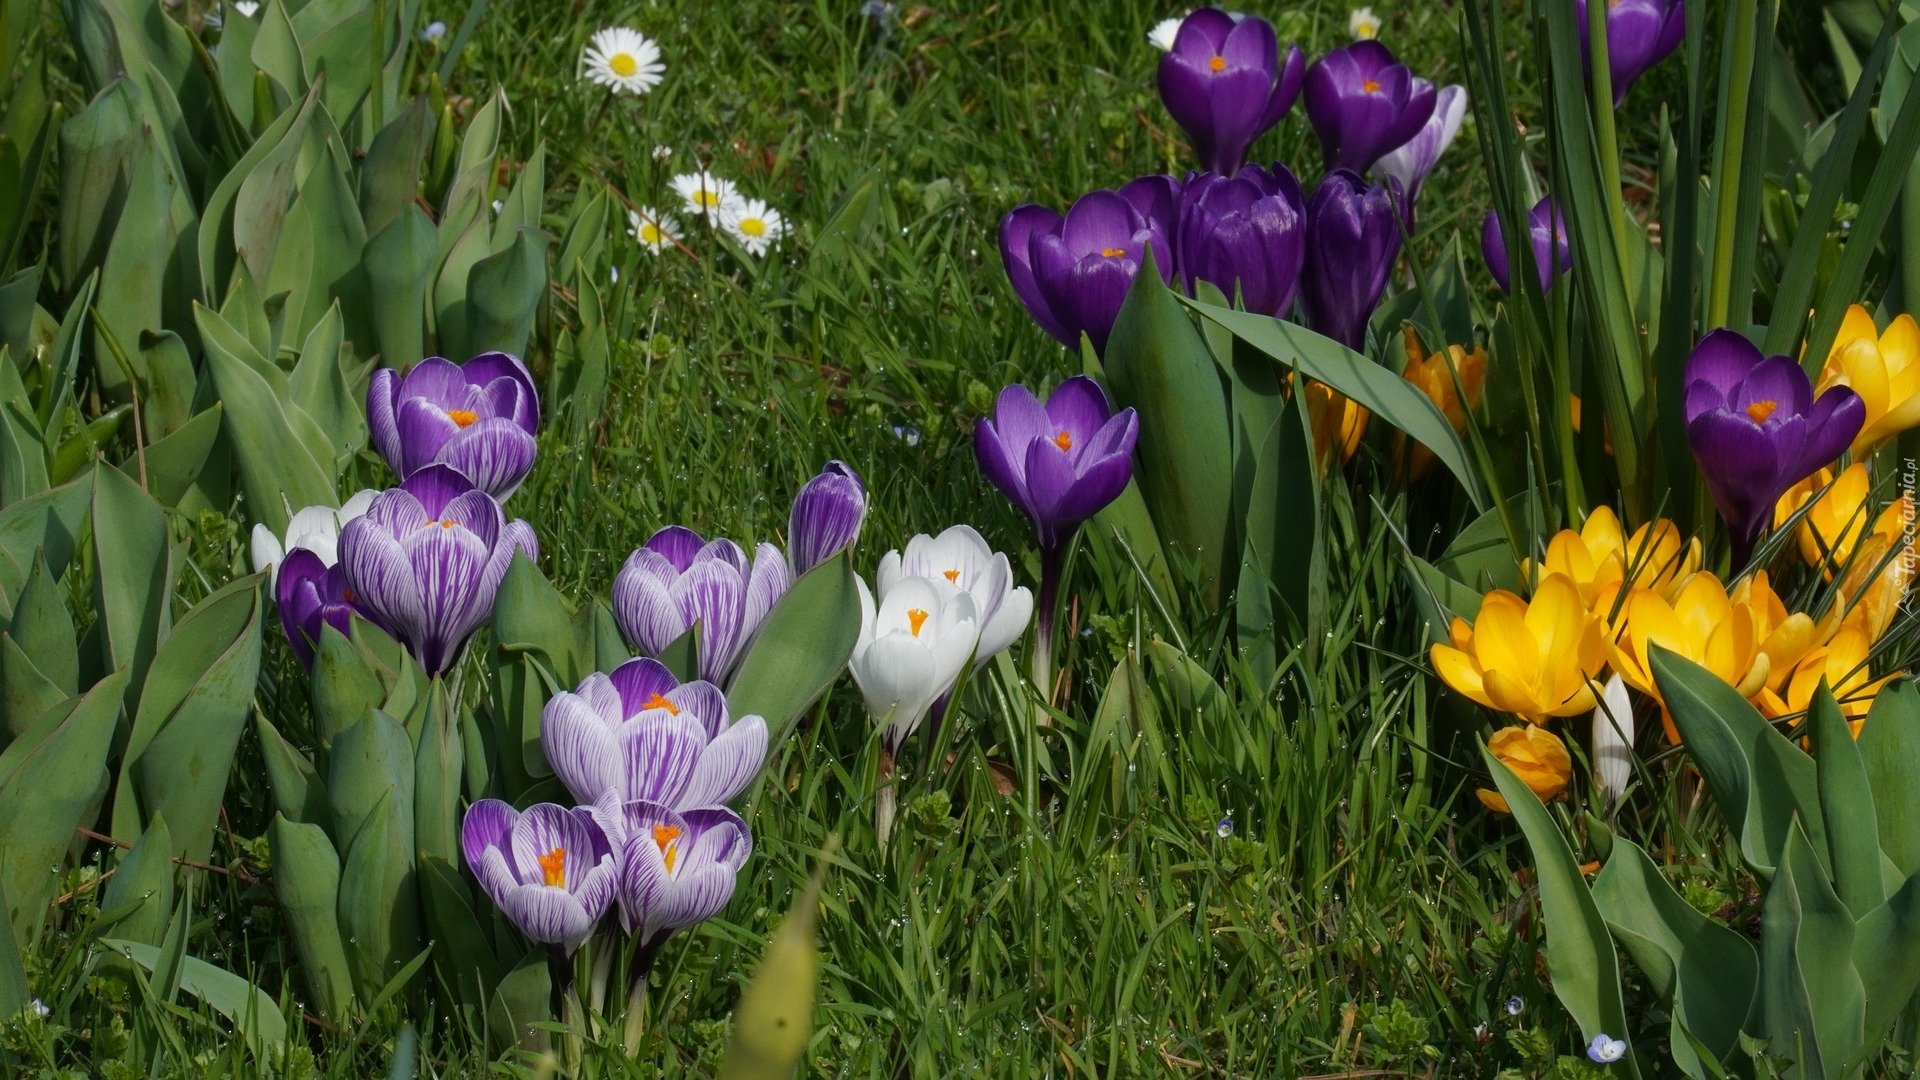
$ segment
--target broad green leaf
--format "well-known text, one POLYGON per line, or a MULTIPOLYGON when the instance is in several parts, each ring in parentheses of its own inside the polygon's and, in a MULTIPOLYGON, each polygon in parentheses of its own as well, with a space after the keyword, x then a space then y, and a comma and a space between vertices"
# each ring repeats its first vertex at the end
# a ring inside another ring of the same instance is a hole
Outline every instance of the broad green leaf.
POLYGON ((299 967, 315 1007, 323 1018, 336 1022, 345 1019, 351 1007, 353 990, 337 909, 341 862, 331 842, 320 825, 290 821, 276 814, 269 833, 273 863, 274 892, 300 962, 299 967))
POLYGON ((365 448, 368 440, 365 397, 349 387, 342 363, 344 325, 337 300, 316 323, 303 342, 299 357, 289 375, 288 386, 292 402, 312 419, 328 435, 334 461, 342 461, 365 448))
POLYGON ((546 253, 552 237, 540 230, 532 227, 519 229, 511 245, 476 262, 469 273, 466 294, 464 355, 470 356, 489 351, 503 351, 517 356, 526 354, 540 302, 547 293, 546 253))
POLYGON ((413 817, 414 844, 419 855, 437 856, 451 862, 459 851, 460 811, 463 775, 466 763, 464 742, 456 706, 448 702, 443 682, 434 680, 419 722, 414 752, 415 774, 413 817))
POLYGON ((111 928, 116 937, 158 945, 173 912, 175 884, 174 844, 163 815, 156 814, 151 823, 128 852, 120 858, 107 882, 101 903, 100 930, 111 928))
POLYGON ((209 309, 196 306, 195 313, 213 382, 225 407, 223 421, 237 459, 250 517, 277 533, 284 532, 289 516, 288 506, 336 505, 337 498, 330 440, 304 412, 293 406, 284 375, 262 374, 264 363, 236 330, 209 309))
POLYGON ((58 204, 60 281, 77 282, 103 261, 118 218, 125 162, 139 136, 142 110, 138 102, 138 90, 131 81, 123 78, 111 82, 83 109, 60 125, 61 178, 58 204))
POLYGON ((256 715, 256 729, 260 740, 264 766, 276 811, 291 821, 331 827, 332 816, 324 783, 311 763, 279 734, 263 712, 256 715))
POLYGON ((861 622, 861 607, 847 553, 843 552, 804 573, 774 606, 729 683, 727 693, 730 712, 735 717, 761 715, 768 726, 770 746, 778 746, 800 716, 842 673, 857 641, 861 622))
POLYGON ((1860 976, 1866 1006, 1862 1058, 1867 1060, 1882 1043, 1899 1017, 1906 1011, 1920 985, 1920 873, 1915 873, 1881 906, 1857 921, 1852 950, 1853 966, 1860 976))
POLYGON ((329 746, 340 732, 359 722, 372 710, 385 706, 391 693, 375 660, 329 624, 323 624, 319 640, 316 644, 310 682, 313 704, 314 735, 322 747, 329 746))
POLYGON ((683 682, 696 680, 699 674, 699 651, 698 646, 701 621, 697 620, 678 637, 661 648, 654 658, 668 669, 676 679, 683 682))
MULTIPOLYGON (((1162 734, 1155 697, 1146 680, 1139 653, 1130 650, 1115 666, 1102 693, 1086 742, 1087 751, 1092 755, 1121 754, 1131 766, 1144 764, 1144 774, 1156 777, 1161 791, 1175 791, 1177 787, 1173 762, 1162 734)), ((1117 788, 1129 779, 1129 771, 1117 771, 1111 776, 1113 811, 1119 812, 1120 793, 1117 788)))
POLYGON ((1449 630, 1452 619, 1456 617, 1472 621, 1476 618, 1484 594, 1454 579, 1419 557, 1407 555, 1406 564, 1416 603, 1428 625, 1431 642, 1444 643, 1450 641, 1449 630))
POLYGON ((100 618, 103 670, 128 669, 132 682, 128 706, 136 706, 159 642, 171 627, 169 526, 164 510, 128 476, 108 465, 97 467, 93 486, 94 600, 100 618))
POLYGON ((1182 300, 1204 318, 1228 329, 1234 336, 1283 365, 1294 368, 1361 404, 1377 417, 1428 448, 1455 475, 1477 509, 1486 506, 1483 485, 1458 434, 1431 400, 1403 378, 1329 339, 1284 321, 1189 300, 1182 300))
MULTIPOLYGON (((92 504, 94 475, 90 472, 80 478, 0 509, 0 551, 21 567, 30 566, 38 549, 55 579, 64 574, 72 558, 92 504)), ((18 581, 0 583, 9 593, 24 582, 24 576, 18 581)))
POLYGON ((417 206, 409 204, 387 225, 371 237, 365 246, 364 263, 368 280, 374 343, 387 366, 405 369, 423 357, 428 290, 436 267, 437 235, 431 219, 417 206))
MULTIPOLYGON (((298 154, 318 106, 318 93, 309 95, 298 110, 287 109, 275 119, 206 199, 198 239, 198 263, 202 277, 200 303, 221 308, 236 266, 258 266, 257 260, 245 257, 249 244, 257 244, 263 228, 277 234, 298 154), (243 214, 255 214, 274 192, 280 196, 270 221, 249 220, 242 228, 237 219, 243 214), (245 211, 242 207, 242 187, 246 188, 245 211)), ((261 281, 260 274, 249 272, 250 280, 261 281)))
POLYGON ((1817 789, 1823 820, 1828 823, 1826 862, 1840 897, 1856 919, 1886 902, 1876 809, 1868 776, 1846 720, 1823 677, 1807 711, 1816 771, 1817 789))
POLYGON ((349 843, 341 874, 338 904, 340 928, 357 997, 366 1005, 404 971, 410 958, 419 953, 423 942, 413 851, 410 775, 404 799, 398 789, 385 792, 349 843))
MULTIPOLYGON (((767 950, 735 1009, 726 1051, 716 1075, 721 1080, 787 1080, 794 1075, 811 1037, 821 961, 815 944, 821 888, 837 845, 837 833, 824 844, 813 874, 770 939, 767 950)), ((628 1009, 643 1007, 642 1003, 629 1002, 628 1009)))
POLYGON ((530 652, 541 656, 558 678, 570 688, 587 673, 574 668, 576 634, 572 623, 573 615, 559 591, 547 580, 533 560, 521 553, 514 555, 497 595, 493 611, 494 638, 499 648, 508 652, 530 652))
MULTIPOLYGON (((1502 797, 1506 801, 1533 854, 1547 936, 1545 952, 1554 992, 1578 1024, 1583 1041, 1603 1033, 1617 1036, 1631 1030, 1627 1021, 1617 957, 1606 925, 1564 836, 1534 792, 1482 743, 1481 754, 1502 797)), ((1639 1077, 1637 1057, 1631 1049, 1618 1065, 1625 1075, 1639 1077)))
POLYGON ((393 803, 394 838, 405 837, 399 847, 411 860, 413 845, 413 815, 415 784, 414 748, 405 728, 382 711, 373 711, 338 735, 331 746, 325 775, 333 825, 330 833, 339 849, 354 850, 361 829, 381 805, 393 803))
POLYGON ((366 281, 362 260, 366 237, 353 188, 347 176, 346 152, 323 109, 308 130, 308 145, 302 157, 312 163, 300 174, 299 186, 285 210, 281 231, 274 241, 287 251, 300 251, 301 258, 275 259, 268 273, 258 278, 263 296, 285 295, 285 335, 288 340, 304 339, 335 304, 341 305, 348 336, 359 341, 368 337, 366 281))
MULTIPOLYGON (((172 433, 146 447, 144 453, 149 489, 160 505, 177 508, 201 478, 204 470, 209 464, 221 429, 224 405, 216 401, 211 407, 199 413, 172 433)), ((131 457, 120 464, 122 469, 137 469, 137 461, 131 457)))
POLYGON ((1909 680, 1895 679, 1875 696, 1857 744, 1875 804, 1880 848, 1902 876, 1920 872, 1920 831, 1913 824, 1920 821, 1920 690, 1909 680))
POLYGON ((1858 1054, 1864 1034, 1866 1007, 1862 980, 1848 959, 1854 954, 1854 919, 1830 884, 1807 833, 1791 821, 1776 875, 1768 890, 1762 914, 1762 990, 1768 1032, 1776 1053, 1803 1047, 1807 1056, 1799 1060, 1805 1076, 1844 1075, 1845 1064, 1858 1054))
POLYGON ((420 193, 421 172, 432 141, 435 118, 423 95, 413 99, 404 113, 390 122, 376 134, 359 169, 361 212, 368 235, 375 238, 408 209, 415 206, 420 193))
POLYGON ((486 930, 474 908, 473 890, 453 861, 429 854, 420 860, 419 877, 427 924, 436 946, 436 960, 443 980, 464 1001, 483 1009, 485 988, 497 987, 504 974, 488 943, 486 930))
POLYGON ((127 385, 130 373, 144 391, 149 378, 138 345, 144 333, 158 333, 183 321, 190 283, 181 279, 196 223, 191 217, 178 221, 172 209, 182 194, 150 132, 142 132, 131 151, 127 193, 100 272, 95 309, 94 368, 103 392, 116 402, 129 400, 134 390, 127 385), (132 370, 123 369, 116 349, 132 370))
MULTIPOLYGON (((286 1020, 273 998, 241 976, 189 956, 184 958, 178 977, 178 986, 233 1023, 257 1056, 267 1048, 284 1045, 287 1037, 286 1020)), ((161 950, 150 944, 114 938, 100 940, 101 947, 124 956, 150 971, 158 971, 163 962, 161 950)))
MULTIPOLYGON (((0 923, 0 1015, 15 1017, 29 1002, 30 990, 17 939, 10 924, 0 923)), ((3 882, 0 882, 0 910, 10 910, 3 882)))
POLYGON ((533 1054, 548 1048, 548 1034, 544 1028, 535 1026, 553 1021, 550 1002, 552 985, 548 963, 543 952, 537 949, 530 952, 491 990, 487 1012, 487 1027, 494 1050, 499 1051, 517 1048, 533 1054))
POLYGON ((65 699, 78 693, 79 658, 76 650, 74 623, 68 607, 68 594, 50 570, 40 552, 36 550, 25 585, 13 602, 13 610, 7 631, 13 641, 31 657, 33 666, 65 699))
POLYGON ((33 729, 47 713, 72 697, 76 691, 62 688, 35 665, 34 654, 18 645, 9 634, 0 633, 0 749, 33 729))

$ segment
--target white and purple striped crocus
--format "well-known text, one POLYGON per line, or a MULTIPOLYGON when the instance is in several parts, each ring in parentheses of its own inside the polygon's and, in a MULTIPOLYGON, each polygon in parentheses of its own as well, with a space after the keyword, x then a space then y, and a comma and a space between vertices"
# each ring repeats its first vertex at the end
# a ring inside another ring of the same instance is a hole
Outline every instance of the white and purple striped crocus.
POLYGON ((788 558, 793 576, 797 577, 849 547, 857 540, 866 512, 866 493, 858 474, 844 462, 832 460, 800 490, 790 512, 788 558))
POLYGON ((592 673, 572 692, 557 693, 544 708, 541 735, 543 751, 559 779, 581 803, 598 803, 610 796, 617 805, 641 800, 680 810, 723 804, 738 795, 760 770, 768 749, 768 727, 758 714, 731 719, 723 692, 710 681, 679 682, 661 662, 637 657, 608 674, 592 673))
POLYGON ((302 665, 310 667, 324 626, 330 624, 343 635, 350 633, 354 610, 342 567, 337 564, 330 565, 322 555, 306 548, 296 548, 280 560, 274 590, 284 632, 302 665))
POLYGON ((569 808, 553 804, 535 804, 522 814, 498 799, 484 799, 470 806, 462 823, 462 845, 466 862, 487 895, 531 941, 571 952, 578 948, 613 902, 620 888, 621 866, 616 845, 590 808, 569 808))
POLYGON ((629 556, 617 575, 611 592, 615 620, 630 643, 643 653, 656 656, 697 625, 698 674, 704 679, 723 684, 773 606, 792 584, 792 574, 785 556, 773 544, 759 543, 751 561, 739 544, 727 539, 703 540, 699 534, 680 525, 661 529, 629 556))
POLYGON ((471 479, 475 487, 504 502, 526 478, 534 462, 541 407, 531 376, 518 357, 491 351, 459 365, 441 357, 426 357, 403 376, 391 369, 375 371, 368 391, 368 417, 372 444, 402 479, 434 463, 450 465, 471 479))
POLYGON ((621 924, 647 958, 673 932, 708 919, 724 908, 734 892, 738 873, 752 852, 752 838, 744 821, 734 812, 718 805, 678 811, 659 803, 637 800, 623 805, 622 863, 618 893, 621 924))
POLYGON ((469 636, 490 618, 496 595, 516 551, 537 559, 537 541, 525 521, 507 521, 498 503, 455 468, 437 463, 412 474, 399 487, 379 494, 365 514, 342 529, 339 545, 346 594, 356 608, 404 644, 431 677, 453 668, 469 636))

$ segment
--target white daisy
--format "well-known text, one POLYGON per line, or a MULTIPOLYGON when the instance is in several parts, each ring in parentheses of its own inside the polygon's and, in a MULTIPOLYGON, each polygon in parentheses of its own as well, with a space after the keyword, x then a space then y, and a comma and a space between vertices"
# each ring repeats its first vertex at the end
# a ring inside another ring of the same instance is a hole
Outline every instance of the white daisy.
POLYGON ((733 182, 701 172, 676 175, 671 182, 672 189, 684 200, 689 212, 699 216, 715 219, 740 200, 733 182))
POLYGON ((1355 40, 1372 40, 1377 38, 1383 21, 1375 15, 1371 7, 1361 7, 1351 11, 1349 19, 1349 33, 1355 40))
POLYGON ((260 3, 256 0, 234 0, 231 7, 243 17, 251 18, 259 11, 260 3))
POLYGON ((670 216, 662 214, 648 207, 643 206, 636 210, 629 210, 629 232, 648 251, 656 253, 672 246, 680 240, 680 224, 670 216))
POLYGON ((771 246, 786 234, 787 226, 779 212, 769 207, 766 202, 756 199, 742 199, 723 209, 721 221, 723 227, 753 256, 763 256, 771 246))
POLYGON ((638 95, 647 93, 661 81, 664 71, 660 50, 656 43, 633 29, 619 27, 600 30, 594 34, 583 55, 584 75, 589 81, 608 87, 616 92, 624 91, 638 95))
POLYGON ((1163 19, 1152 27, 1147 36, 1150 43, 1162 51, 1172 51, 1179 28, 1184 20, 1184 16, 1163 19))

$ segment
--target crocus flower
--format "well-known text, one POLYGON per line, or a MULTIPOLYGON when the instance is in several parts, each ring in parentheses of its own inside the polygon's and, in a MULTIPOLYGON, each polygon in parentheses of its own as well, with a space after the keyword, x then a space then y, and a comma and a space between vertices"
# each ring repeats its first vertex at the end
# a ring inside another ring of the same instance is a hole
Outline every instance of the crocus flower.
POLYGON ((1177 237, 1179 271, 1190 293, 1198 280, 1218 287, 1231 302, 1237 293, 1247 311, 1279 317, 1292 307, 1305 253, 1305 200, 1297 180, 1284 166, 1276 164, 1270 169, 1247 165, 1232 177, 1211 173, 1193 175, 1182 190, 1177 237))
POLYGON ((476 488, 466 475, 445 464, 432 464, 410 475, 400 486, 377 495, 365 514, 344 527, 339 544, 345 583, 357 608, 404 644, 431 677, 444 673, 456 663, 468 638, 490 617, 497 591, 516 551, 537 559, 537 541, 525 521, 508 521, 492 496, 476 488))
POLYGON ((1851 448, 1857 459, 1888 438, 1920 425, 1920 328, 1911 315, 1902 314, 1893 319, 1883 333, 1878 331, 1872 318, 1860 304, 1850 305, 1817 382, 1820 391, 1836 386, 1847 386, 1860 395, 1865 407, 1865 421, 1851 448))
MULTIPOLYGON (((1439 159, 1455 139, 1465 117, 1468 102, 1464 86, 1449 85, 1438 89, 1432 114, 1423 126, 1405 143, 1381 156, 1373 168, 1376 175, 1392 177, 1400 182, 1405 194, 1407 220, 1412 222, 1412 209, 1417 202, 1421 189, 1439 159)), ((1415 84, 1424 84, 1425 80, 1416 79, 1415 84)))
POLYGON ((1591 730, 1594 766, 1600 785, 1610 801, 1618 801, 1631 777, 1632 746, 1635 735, 1635 721, 1624 681, 1617 674, 1609 677, 1600 695, 1591 720, 1591 730))
POLYGON ((752 852, 752 838, 746 825, 734 811, 715 806, 678 811, 657 803, 633 800, 624 805, 623 863, 618 884, 621 926, 647 950, 655 949, 672 932, 704 921, 723 909, 733 894, 738 873, 752 852))
POLYGON ((1252 142, 1281 119, 1300 94, 1305 59, 1298 46, 1290 46, 1283 61, 1272 24, 1256 16, 1238 19, 1214 7, 1195 11, 1182 22, 1169 52, 1162 59, 1157 73, 1160 92, 1168 111, 1186 132, 1205 170, 1228 175, 1238 171, 1252 142))
POLYGON ((1344 467, 1355 455, 1364 437, 1371 413, 1357 402, 1320 382, 1296 376, 1295 385, 1304 380, 1309 423, 1313 443, 1315 460, 1324 468, 1344 467))
POLYGON ((1813 646, 1783 680, 1779 691, 1765 690, 1755 699, 1763 714, 1774 720, 1805 714, 1823 680, 1828 685, 1856 739, 1878 692, 1898 676, 1873 677, 1868 661, 1875 641, 1863 618, 1850 616, 1828 642, 1813 646))
POLYGON ((1348 27, 1349 35, 1355 40, 1372 40, 1378 37, 1382 21, 1373 11, 1371 7, 1361 7, 1350 10, 1348 27))
POLYGON ((673 525, 658 531, 628 557, 613 584, 612 601, 616 622, 629 641, 642 652, 656 656, 697 624, 699 676, 715 683, 723 683, 777 601, 791 585, 792 577, 785 557, 772 544, 759 543, 750 565, 742 547, 726 538, 706 542, 690 529, 673 525))
POLYGON ((917 535, 908 541, 904 551, 890 551, 881 559, 876 576, 879 593, 885 598, 900 581, 913 578, 943 578, 973 598, 980 628, 979 639, 973 658, 976 670, 1019 638, 1031 620, 1034 600, 1028 588, 1016 586, 1008 556, 993 551, 984 538, 968 524, 952 526, 937 536, 917 535))
MULTIPOLYGON (((1563 741, 1556 735, 1542 727, 1532 724, 1523 724, 1498 730, 1488 739, 1488 748, 1495 758, 1511 770, 1545 803, 1563 794, 1572 776, 1572 759, 1563 741)), ((1510 806, 1496 789, 1476 789, 1476 796, 1484 806, 1501 813, 1511 813, 1510 806)))
POLYGON ((251 536, 251 555, 254 572, 269 572, 271 586, 277 586, 280 562, 294 549, 303 548, 318 556, 324 566, 333 566, 337 561, 338 534, 346 523, 364 514, 377 492, 362 489, 337 508, 326 506, 307 506, 292 515, 283 538, 275 535, 263 524, 255 523, 251 536))
MULTIPOLYGON (((1671 597, 1684 579, 1702 566, 1702 549, 1699 539, 1686 537, 1672 521, 1662 518, 1642 525, 1629 537, 1612 509, 1604 505, 1593 508, 1579 530, 1565 529, 1550 539, 1538 571, 1541 576, 1562 575, 1575 585, 1585 606, 1604 615, 1611 607, 1611 598, 1625 589, 1646 588, 1671 597)), ((1522 576, 1530 578, 1535 573, 1531 560, 1522 562, 1522 576)))
MULTIPOLYGON (((1729 592, 1729 600, 1735 607, 1744 608, 1751 616, 1759 651, 1766 659, 1768 670, 1766 685, 1772 692, 1784 692, 1795 668, 1814 646, 1825 639, 1819 627, 1808 613, 1789 611, 1784 602, 1772 588, 1768 571, 1760 570, 1737 581, 1729 592)), ((1754 701, 1759 702, 1766 696, 1764 692, 1754 701)))
POLYGON ((999 244, 1007 275, 1017 296, 1041 327, 1072 350, 1078 350, 1083 333, 1101 353, 1149 244, 1162 280, 1171 284, 1175 261, 1170 245, 1179 193, 1177 182, 1163 175, 1139 178, 1117 191, 1100 190, 1079 198, 1065 215, 1033 203, 1015 208, 1001 220, 999 244))
POLYGON ((551 698, 543 710, 541 740, 546 758, 560 780, 580 803, 594 803, 611 793, 620 804, 640 800, 675 809, 719 805, 737 796, 758 772, 767 754, 768 730, 758 714, 731 719, 723 692, 710 681, 679 682, 665 666, 651 658, 636 658, 606 674, 592 673, 572 692, 560 692, 551 698))
POLYGON ((1621 1059, 1627 1051, 1627 1043, 1603 1033, 1595 1036, 1587 1048, 1587 1055, 1591 1061, 1602 1064, 1612 1063, 1621 1059))
POLYGON ((1856 462, 1835 476, 1830 469, 1820 469, 1788 490, 1775 505, 1774 526, 1781 527, 1804 507, 1795 535, 1800 553, 1809 566, 1824 567, 1827 577, 1850 563, 1863 535, 1886 537, 1891 542, 1898 542, 1916 518, 1912 492, 1904 492, 1875 514, 1871 507, 1872 483, 1866 463, 1856 462))
POLYGON ((471 805, 462 823, 462 847, 467 864, 488 896, 531 941, 559 947, 568 954, 577 949, 615 899, 619 883, 620 862, 610 838, 589 809, 537 803, 522 814, 501 800, 485 799, 471 805))
POLYGON ((1306 255, 1301 284, 1301 305, 1308 327, 1355 350, 1364 348, 1367 324, 1385 289, 1402 243, 1401 223, 1395 210, 1402 197, 1395 178, 1371 186, 1356 173, 1342 169, 1326 174, 1307 202, 1306 255))
POLYGON ((936 701, 950 692, 976 650, 981 625, 973 597, 943 578, 901 578, 882 594, 878 606, 864 581, 857 581, 862 605, 862 626, 849 666, 873 718, 885 726, 883 741, 889 754, 895 754, 926 716, 936 701))
POLYGON ((427 357, 403 376, 389 368, 374 372, 368 393, 368 414, 371 442, 402 479, 435 462, 451 466, 467 476, 477 488, 504 502, 532 469, 541 409, 531 375, 517 357, 492 351, 460 365, 439 357, 427 357))
POLYGON ((1487 593, 1472 626, 1456 616, 1450 627, 1450 645, 1433 645, 1430 655, 1437 674, 1454 690, 1484 706, 1542 724, 1547 717, 1579 715, 1595 707, 1591 683, 1606 663, 1606 644, 1600 621, 1588 613, 1573 582, 1553 574, 1544 579, 1530 601, 1498 588, 1487 593))
MULTIPOLYGON (((1477 410, 1484 391, 1488 359, 1483 349, 1477 346, 1470 352, 1458 345, 1428 354, 1415 329, 1409 324, 1403 333, 1407 362, 1401 376, 1433 402, 1457 433, 1465 430, 1469 414, 1477 410)), ((1423 445, 1397 434, 1396 439, 1397 454, 1405 461, 1409 477, 1416 480, 1425 475, 1435 461, 1434 454, 1423 445)))
POLYGON ((1777 500, 1791 486, 1834 460, 1848 447, 1863 425, 1866 410, 1859 395, 1843 385, 1829 388, 1814 399, 1808 375, 1786 356, 1763 357, 1759 349, 1733 330, 1721 329, 1709 333, 1690 355, 1686 364, 1684 410, 1689 444, 1735 542, 1736 565, 1742 565, 1770 519, 1777 500))
MULTIPOLYGON (((1623 103, 1633 82, 1676 49, 1685 38, 1685 0, 1607 0, 1605 15, 1609 74, 1615 108, 1623 103)), ((1587 0, 1576 0, 1578 23, 1584 58, 1589 50, 1587 0)))
POLYGON ((1362 40, 1331 51, 1308 68, 1304 80, 1304 99, 1308 116, 1322 145, 1326 168, 1365 173, 1384 155, 1408 142, 1427 124, 1435 109, 1436 91, 1431 83, 1415 78, 1384 44, 1373 40, 1362 40))
POLYGON ((984 476, 1034 522, 1042 549, 1062 547, 1075 528, 1123 493, 1132 473, 1131 455, 1138 435, 1138 419, 1132 407, 1115 413, 1104 391, 1090 377, 1074 376, 1057 387, 1044 406, 1026 387, 1016 384, 1002 389, 991 416, 980 419, 975 430, 975 453, 984 476))
POLYGON ((1650 590, 1636 590, 1627 597, 1624 609, 1625 632, 1610 646, 1613 669, 1629 686, 1662 702, 1663 721, 1670 740, 1677 744, 1679 738, 1652 672, 1652 646, 1657 644, 1708 670, 1744 696, 1756 695, 1765 687, 1770 665, 1760 649, 1761 633, 1753 608, 1735 604, 1717 577, 1711 571, 1699 571, 1688 577, 1671 600, 1650 590))
MULTIPOLYGON (((1549 195, 1537 202, 1529 212, 1529 237, 1539 282, 1543 292, 1550 291, 1557 277, 1572 270, 1572 255, 1564 218, 1555 200, 1549 195)), ((1504 232, 1496 213, 1490 210, 1483 219, 1482 252, 1489 270, 1503 291, 1511 291, 1511 273, 1504 232)))
POLYGON ((330 564, 317 553, 305 548, 296 548, 281 562, 281 571, 275 584, 275 595, 283 628, 290 644, 303 665, 310 666, 323 626, 330 624, 342 634, 350 633, 354 608, 349 599, 343 568, 330 564))
POLYGON ((821 473, 805 484, 796 497, 790 513, 788 557, 792 574, 796 577, 852 545, 859 535, 867 506, 865 489, 857 473, 843 461, 828 461, 821 473))

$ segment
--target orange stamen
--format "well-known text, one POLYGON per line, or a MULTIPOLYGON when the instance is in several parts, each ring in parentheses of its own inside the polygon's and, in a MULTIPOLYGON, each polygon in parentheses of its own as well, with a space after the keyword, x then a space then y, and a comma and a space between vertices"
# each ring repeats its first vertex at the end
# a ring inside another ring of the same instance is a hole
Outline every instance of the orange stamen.
POLYGON ((1072 450, 1073 440, 1071 432, 1063 430, 1056 435, 1052 440, 1057 447, 1063 451, 1068 451, 1072 450))
POLYGON ((1362 85, 1363 91, 1369 93, 1378 93, 1382 87, 1380 83, 1371 79, 1366 79, 1362 85))
POLYGON ((681 709, 659 693, 653 693, 643 704, 643 709, 663 709, 675 716, 679 716, 681 709))
POLYGON ((914 608, 907 611, 912 635, 917 637, 930 613, 925 610, 914 608))
POLYGON ((957 579, 960 573, 959 569, 949 569, 942 572, 943 576, 952 583, 957 583, 957 579))
POLYGON ((677 840, 682 836, 682 830, 677 826, 657 824, 651 827, 652 837, 663 856, 666 869, 671 873, 677 859, 677 840))
POLYGON ((479 416, 477 412, 469 410, 456 409, 448 411, 447 416, 460 428, 465 428, 478 420, 479 416))
POLYGON ((564 887, 566 851, 563 847, 556 847, 544 855, 538 856, 537 860, 542 870, 545 885, 549 887, 564 887))
POLYGON ((454 527, 456 523, 451 519, 442 519, 439 523, 443 529, 450 529, 454 527))
POLYGON ((1209 67, 1211 71, 1217 73, 1225 69, 1227 65, 1224 57, 1215 55, 1209 62, 1209 67))
POLYGON ((1108 258, 1116 258, 1126 255, 1126 250, 1123 248, 1109 246, 1101 248, 1101 256, 1108 258))
POLYGON ((1757 423, 1764 423, 1778 408, 1777 402, 1770 400, 1761 400, 1753 403, 1746 407, 1746 413, 1750 419, 1757 423))

